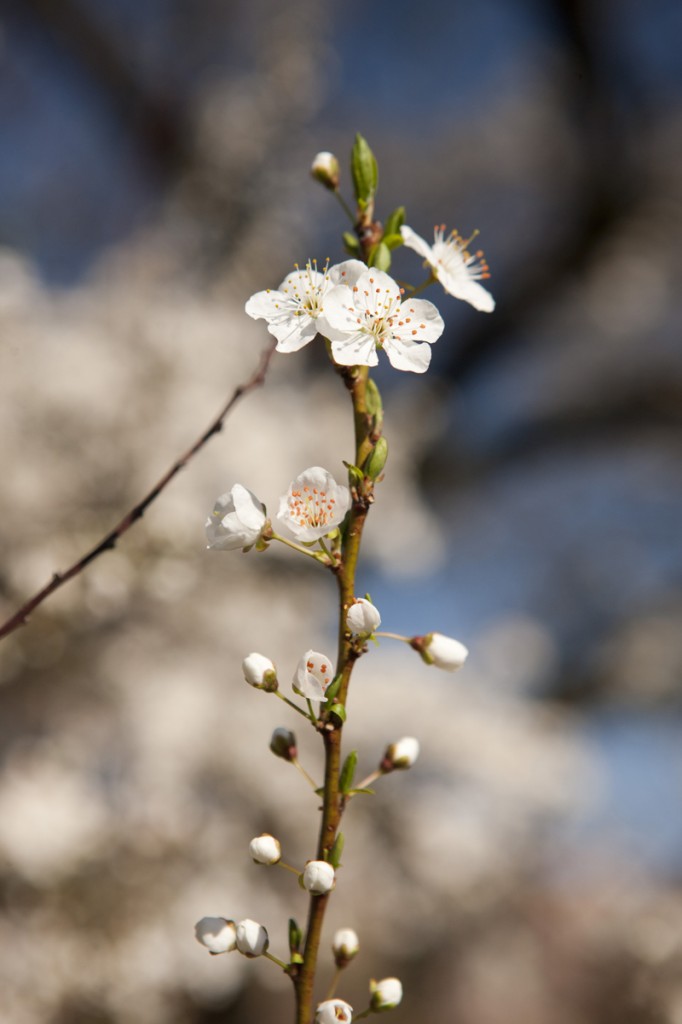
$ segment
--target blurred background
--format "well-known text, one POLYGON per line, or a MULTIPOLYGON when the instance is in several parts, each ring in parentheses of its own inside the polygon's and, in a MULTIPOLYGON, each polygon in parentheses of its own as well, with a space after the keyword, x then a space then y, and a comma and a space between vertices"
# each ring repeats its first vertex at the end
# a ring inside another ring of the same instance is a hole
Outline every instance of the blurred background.
MULTIPOLYGON (((398 974, 407 994, 391 1020, 467 1024, 682 1024, 682 628, 680 252, 682 232, 682 7, 674 0, 424 0, 420 3, 133 0, 4 0, 0 7, 0 458, 0 613, 3 618, 110 529, 193 440, 254 366, 269 336, 242 312, 249 294, 280 282, 296 260, 339 258, 343 212, 307 174, 314 153, 332 149, 345 165, 355 131, 364 133, 380 160, 379 216, 404 203, 409 225, 428 238, 434 222, 481 234, 498 309, 487 316, 431 288, 447 326, 425 378, 379 369, 391 455, 367 537, 361 577, 391 631, 453 634, 472 649, 466 668, 453 678, 384 643, 358 666, 346 735, 369 773, 390 740, 416 734, 423 752, 413 772, 387 779, 346 815, 346 862, 327 926, 354 926, 364 947, 338 991, 359 1010, 367 1003, 367 978, 398 974)), ((35 612, 29 625, 0 644, 0 982, 3 1024, 213 1024, 292 1019, 290 984, 270 963, 209 955, 193 939, 193 923, 205 914, 255 918, 269 927, 272 952, 285 957, 287 917, 305 918, 306 900, 285 874, 252 865, 247 841, 264 830, 280 836, 287 861, 301 865, 315 847, 317 802, 295 771, 267 751, 272 728, 292 723, 282 705, 244 685, 239 663, 253 649, 273 657, 286 681, 306 648, 334 651, 333 583, 288 552, 207 554, 202 524, 217 495, 240 480, 271 507, 303 467, 320 463, 339 475, 352 447, 346 395, 318 349, 295 356, 275 358, 264 390, 245 399, 226 426, 117 546, 35 612)), ((304 766, 319 774, 316 738, 297 728, 304 766)), ((399 250, 395 275, 420 279, 415 254, 399 250)))

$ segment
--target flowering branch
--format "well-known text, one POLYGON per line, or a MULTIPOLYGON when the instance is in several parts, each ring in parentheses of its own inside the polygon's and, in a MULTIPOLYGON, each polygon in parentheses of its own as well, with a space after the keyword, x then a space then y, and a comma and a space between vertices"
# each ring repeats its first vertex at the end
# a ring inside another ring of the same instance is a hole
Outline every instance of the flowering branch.
MULTIPOLYGON (((339 601, 336 666, 324 653, 310 649, 300 659, 291 684, 294 692, 306 700, 308 714, 280 693, 276 665, 266 656, 253 652, 242 662, 245 679, 252 687, 275 694, 308 720, 323 741, 325 778, 319 790, 309 775, 303 774, 323 801, 316 852, 301 873, 281 861, 280 842, 266 833, 253 839, 250 848, 255 863, 280 866, 297 875, 310 898, 305 935, 293 918, 289 922, 289 964, 266 953, 269 939, 264 927, 247 919, 237 924, 225 918, 205 918, 196 925, 198 940, 214 954, 235 949, 247 956, 267 955, 291 977, 295 994, 295 1024, 344 1024, 396 1007, 402 999, 402 985, 396 977, 370 982, 369 1005, 359 1013, 334 994, 340 973, 360 949, 352 928, 338 931, 333 944, 336 972, 326 999, 314 1006, 314 990, 325 911, 334 888, 344 845, 341 820, 351 798, 383 775, 413 767, 419 753, 419 741, 409 736, 388 745, 376 769, 357 785, 353 782, 359 756, 352 750, 342 762, 342 735, 353 668, 371 642, 383 638, 405 642, 427 664, 453 673, 463 665, 469 652, 458 640, 435 632, 410 637, 378 630, 382 618, 368 596, 355 597, 356 575, 365 523, 387 460, 388 444, 382 433, 383 414, 380 393, 370 374, 382 351, 395 369, 422 375, 431 361, 431 347, 442 334, 444 323, 433 303, 413 297, 419 289, 408 287, 409 295, 388 274, 392 249, 402 245, 417 251, 431 270, 428 283, 439 282, 446 291, 487 313, 495 306, 492 298, 479 282, 489 276, 483 252, 469 253, 468 244, 456 231, 444 238, 444 227, 436 228, 433 247, 404 224, 405 209, 399 206, 383 224, 373 218, 378 176, 377 163, 366 141, 358 135, 350 159, 357 208, 352 219, 356 234, 344 233, 343 240, 351 259, 321 270, 313 259, 287 276, 278 288, 257 292, 244 305, 248 316, 265 320, 279 352, 294 353, 310 343, 324 343, 331 363, 350 395, 356 443, 353 462, 346 462, 348 485, 338 483, 327 469, 314 465, 299 475, 280 499, 277 521, 296 541, 275 534, 265 505, 240 483, 218 498, 205 526, 210 547, 216 550, 264 551, 274 539, 319 562, 336 577, 339 601)), ((338 162, 332 154, 320 153, 313 164, 313 175, 340 199, 338 162)), ((269 748, 278 757, 298 766, 296 738, 287 728, 277 728, 269 748)))
POLYGON ((221 431, 226 418, 240 399, 264 384, 267 371, 275 349, 274 341, 264 351, 255 372, 243 383, 238 386, 217 416, 192 446, 179 457, 143 499, 132 508, 109 533, 104 536, 97 544, 64 572, 55 572, 49 582, 28 600, 5 622, 0 627, 0 640, 27 623, 31 613, 53 593, 71 579, 78 575, 93 561, 105 552, 114 548, 120 537, 128 531, 177 474, 204 446, 213 436, 221 431))

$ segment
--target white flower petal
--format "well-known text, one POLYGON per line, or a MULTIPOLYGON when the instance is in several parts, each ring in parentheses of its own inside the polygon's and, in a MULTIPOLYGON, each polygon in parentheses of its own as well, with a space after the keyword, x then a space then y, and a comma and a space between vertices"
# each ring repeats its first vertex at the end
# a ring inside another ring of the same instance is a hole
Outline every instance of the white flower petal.
POLYGON ((405 340, 398 338, 394 338, 384 341, 384 348, 391 364, 396 369, 418 373, 423 373, 428 369, 431 359, 431 351, 429 344, 416 342, 412 340, 405 340))
POLYGON ((254 494, 239 484, 235 484, 230 492, 222 495, 217 499, 212 513, 207 519, 205 524, 208 548, 215 550, 234 550, 252 545, 256 542, 266 522, 263 506, 254 494))
POLYGON ((431 262, 431 246, 409 226, 403 225, 400 230, 403 240, 404 245, 412 249, 424 258, 427 262, 431 262))
POLYGON ((334 677, 333 662, 324 654, 309 649, 302 657, 295 672, 292 685, 295 692, 311 700, 323 702, 327 699, 325 694, 334 677))

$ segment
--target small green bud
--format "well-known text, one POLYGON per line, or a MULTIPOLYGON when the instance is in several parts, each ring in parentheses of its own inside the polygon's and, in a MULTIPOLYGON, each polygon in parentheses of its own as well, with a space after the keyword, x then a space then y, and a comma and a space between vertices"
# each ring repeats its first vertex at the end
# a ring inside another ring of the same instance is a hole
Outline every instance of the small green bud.
POLYGON ((378 184, 378 165, 373 153, 364 137, 357 133, 351 156, 351 172, 355 194, 359 205, 365 207, 375 196, 378 184))
POLYGON ((384 468, 388 457, 388 442, 382 434, 378 439, 374 447, 365 461, 364 470, 365 474, 373 480, 377 480, 384 468))
POLYGON ((315 157, 311 166, 311 175, 326 188, 332 191, 337 191, 340 181, 340 171, 339 162, 335 155, 329 152, 320 152, 315 157))

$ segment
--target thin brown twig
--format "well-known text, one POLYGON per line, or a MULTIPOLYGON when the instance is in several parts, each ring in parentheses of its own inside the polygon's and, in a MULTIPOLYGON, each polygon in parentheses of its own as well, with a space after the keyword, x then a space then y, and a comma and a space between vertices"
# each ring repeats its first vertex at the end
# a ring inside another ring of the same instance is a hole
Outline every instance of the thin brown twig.
POLYGON ((64 572, 55 572, 47 584, 20 607, 16 613, 0 626, 0 640, 26 624, 31 613, 61 586, 80 573, 94 560, 106 551, 114 548, 119 539, 136 522, 176 475, 208 441, 211 437, 221 431, 226 418, 239 399, 264 384, 267 371, 277 343, 273 340, 263 353, 256 369, 248 380, 238 386, 217 416, 192 446, 174 462, 170 468, 140 502, 136 504, 104 538, 64 572))

